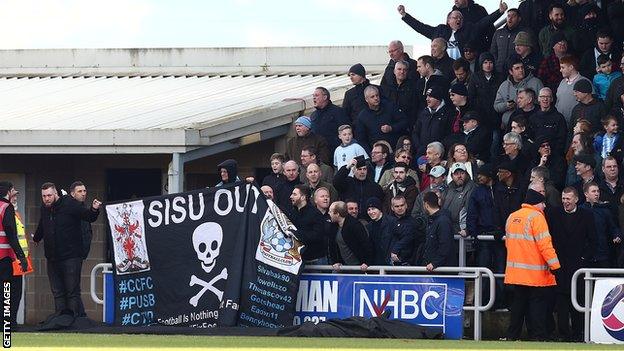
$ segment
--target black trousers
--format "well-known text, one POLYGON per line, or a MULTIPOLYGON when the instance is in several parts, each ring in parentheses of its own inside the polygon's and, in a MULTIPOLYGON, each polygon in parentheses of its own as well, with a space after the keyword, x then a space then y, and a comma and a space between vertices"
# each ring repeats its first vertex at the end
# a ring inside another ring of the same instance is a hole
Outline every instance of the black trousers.
POLYGON ((533 340, 545 340, 549 339, 548 324, 548 312, 553 303, 553 291, 552 287, 535 287, 519 285, 512 285, 513 289, 513 298, 510 305, 511 315, 510 324, 507 333, 508 339, 516 340, 520 339, 523 325, 526 322, 529 338, 533 340))
POLYGON ((82 263, 82 257, 61 260, 47 260, 47 272, 55 304, 55 312, 60 312, 67 309, 72 310, 75 316, 85 316, 84 306, 81 299, 81 292, 80 283, 82 263))
MULTIPOLYGON (((557 293, 556 303, 557 323, 559 335, 569 341, 578 340, 582 340, 583 336, 583 326, 584 324, 583 315, 574 308, 571 302, 571 295, 568 293, 557 293)), ((577 300, 582 301, 578 296, 577 295, 577 300)))

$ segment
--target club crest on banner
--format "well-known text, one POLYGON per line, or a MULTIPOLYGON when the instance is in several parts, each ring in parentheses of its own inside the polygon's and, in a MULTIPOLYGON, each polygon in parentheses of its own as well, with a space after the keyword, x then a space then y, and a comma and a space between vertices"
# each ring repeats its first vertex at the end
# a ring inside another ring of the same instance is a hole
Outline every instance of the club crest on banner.
POLYGON ((111 230, 116 266, 116 271, 119 275, 149 271, 151 266, 150 265, 145 237, 145 228, 143 214, 144 205, 142 200, 105 206, 111 230))
POLYGON ((302 262, 301 253, 303 246, 297 239, 295 235, 297 229, 284 214, 271 200, 267 200, 269 206, 261 223, 261 228, 260 242, 257 248, 256 255, 256 259, 264 263, 276 268, 296 274, 298 272, 302 262))

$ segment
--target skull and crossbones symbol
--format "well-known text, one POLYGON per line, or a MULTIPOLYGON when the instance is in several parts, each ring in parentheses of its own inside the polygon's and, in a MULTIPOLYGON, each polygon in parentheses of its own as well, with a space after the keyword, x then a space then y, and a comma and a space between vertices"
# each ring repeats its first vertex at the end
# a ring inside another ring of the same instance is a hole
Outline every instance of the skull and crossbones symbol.
MULTIPOLYGON (((195 252, 196 251, 197 257, 203 270, 207 273, 211 272, 215 266, 216 260, 219 255, 223 237, 223 231, 219 224, 212 222, 207 222, 198 226, 193 233, 192 239, 195 252)), ((212 292, 221 301, 223 296, 223 292, 214 286, 217 282, 228 278, 227 268, 223 268, 219 274, 208 281, 203 280, 194 275, 191 276, 189 286, 193 286, 198 285, 202 287, 198 293, 189 299, 189 303, 196 308, 199 301, 207 291, 212 292)))

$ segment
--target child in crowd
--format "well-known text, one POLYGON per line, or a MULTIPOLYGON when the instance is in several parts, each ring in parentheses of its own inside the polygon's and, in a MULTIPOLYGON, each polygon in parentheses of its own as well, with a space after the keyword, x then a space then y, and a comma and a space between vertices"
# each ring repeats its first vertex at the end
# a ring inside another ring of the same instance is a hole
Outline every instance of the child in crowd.
POLYGON ((341 141, 341 145, 336 148, 334 152, 334 161, 335 170, 338 171, 342 166, 346 165, 352 161, 355 157, 363 155, 366 158, 370 158, 369 157, 363 147, 356 142, 353 138, 352 126, 344 124, 346 125, 341 125, 338 129, 338 136, 341 141))
POLYGON ((597 96, 601 101, 604 101, 610 86, 613 80, 622 76, 622 72, 613 70, 613 63, 611 58, 608 55, 602 54, 598 56, 597 61, 598 66, 597 69, 598 73, 594 76, 593 81, 595 88, 597 96))
POLYGON ((603 159, 608 156, 619 157, 622 152, 622 142, 620 133, 618 131, 618 124, 616 116, 609 115, 602 120, 603 127, 605 132, 597 135, 594 140, 594 146, 596 151, 603 159))

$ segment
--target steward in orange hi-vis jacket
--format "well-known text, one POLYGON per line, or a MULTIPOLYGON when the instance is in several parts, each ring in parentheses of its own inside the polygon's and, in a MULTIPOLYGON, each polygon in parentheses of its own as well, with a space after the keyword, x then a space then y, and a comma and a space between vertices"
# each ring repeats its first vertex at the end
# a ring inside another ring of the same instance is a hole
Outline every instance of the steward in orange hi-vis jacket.
POLYGON ((523 323, 526 317, 528 334, 531 339, 540 340, 548 340, 547 314, 554 301, 554 291, 552 287, 556 285, 555 275, 560 266, 559 260, 553 247, 546 220, 543 211, 545 207, 544 187, 542 183, 535 182, 530 185, 521 208, 510 215, 506 223, 506 235, 507 263, 504 282, 513 288, 513 300, 510 307, 511 311, 511 319, 507 334, 507 339, 518 340, 521 334, 523 323))

